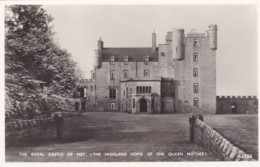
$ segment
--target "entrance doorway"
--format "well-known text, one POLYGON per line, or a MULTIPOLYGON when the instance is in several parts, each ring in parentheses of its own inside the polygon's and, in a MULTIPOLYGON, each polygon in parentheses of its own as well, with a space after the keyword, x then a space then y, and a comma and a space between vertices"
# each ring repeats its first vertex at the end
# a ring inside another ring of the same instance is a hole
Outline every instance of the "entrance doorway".
POLYGON ((141 98, 139 102, 140 104, 140 112, 147 112, 147 100, 143 98, 141 98))
POLYGON ((82 102, 81 105, 81 111, 85 111, 86 109, 86 107, 85 102, 82 102))
POLYGON ((75 105, 75 110, 78 111, 79 111, 79 102, 76 102, 75 105))
POLYGON ((237 114, 237 104, 235 103, 233 103, 231 107, 232 111, 232 114, 237 114))

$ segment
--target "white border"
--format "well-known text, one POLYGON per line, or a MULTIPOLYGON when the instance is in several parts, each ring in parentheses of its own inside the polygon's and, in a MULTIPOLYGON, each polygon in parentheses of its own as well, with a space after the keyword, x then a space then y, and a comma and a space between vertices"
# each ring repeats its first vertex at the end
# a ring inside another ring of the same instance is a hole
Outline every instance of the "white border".
MULTIPOLYGON (((1 52, 0 67, 1 72, 0 75, 0 105, 1 103, 0 114, 0 166, 14 167, 21 166, 26 166, 30 167, 41 166, 45 167, 54 166, 60 166, 71 167, 72 165, 76 167, 79 166, 97 166, 95 167, 104 166, 113 166, 119 167, 134 166, 138 165, 143 166, 148 166, 148 165, 152 167, 157 166, 171 166, 175 165, 179 167, 186 166, 184 167, 196 166, 210 166, 214 167, 225 166, 234 167, 241 166, 254 167, 260 165, 259 161, 257 162, 116 162, 110 163, 102 162, 98 162, 68 163, 70 162, 62 163, 17 163, 19 162, 11 163, 12 162, 5 163, 5 152, 4 145, 5 147, 4 138, 4 105, 5 101, 4 82, 4 23, 4 5, 15 4, 40 4, 63 5, 88 5, 92 4, 103 5, 141 5, 165 5, 169 4, 174 5, 181 5, 216 4, 226 4, 253 4, 257 5, 257 16, 258 24, 257 26, 259 30, 259 0, 231 0, 227 1, 219 0, 220 1, 212 0, 198 0, 194 1, 188 0, 173 0, 175 1, 167 0, 131 0, 133 1, 125 0, 87 0, 83 1, 78 0, 72 1, 64 1, 60 0, 52 1, 40 1, 36 0, 24 1, 11 1, 13 0, 5 1, 0 1, 0 54, 1 52)), ((258 83, 260 83, 259 66, 259 48, 257 51, 258 55, 258 83)), ((260 93, 259 88, 258 89, 258 98, 260 93)), ((258 40, 259 42, 259 31, 258 34, 258 40)), ((258 127, 258 134, 260 132, 258 127)), ((257 46, 260 47, 258 42, 257 46)), ((258 146, 260 143, 258 141, 258 146)), ((259 114, 258 119, 259 121, 259 114)), ((259 135, 258 138, 259 141, 259 135)), ((258 150, 259 153, 259 147, 258 150)))

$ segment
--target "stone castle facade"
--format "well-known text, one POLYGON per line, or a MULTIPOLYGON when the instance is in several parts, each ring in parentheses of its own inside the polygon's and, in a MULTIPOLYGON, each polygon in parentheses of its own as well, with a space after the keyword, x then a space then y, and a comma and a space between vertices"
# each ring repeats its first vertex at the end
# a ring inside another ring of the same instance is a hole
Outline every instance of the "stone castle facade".
POLYGON ((91 79, 82 81, 74 91, 74 97, 78 97, 78 101, 75 107, 76 110, 99 111, 113 111, 133 113, 189 113, 196 112, 216 114, 216 61, 217 39, 217 25, 210 25, 208 31, 204 33, 191 32, 184 35, 184 29, 174 29, 166 34, 165 44, 156 45, 156 34, 152 32, 152 47, 128 47, 122 48, 112 47, 105 47, 101 38, 98 42, 98 47, 95 52, 94 63, 94 68, 91 72, 91 79))

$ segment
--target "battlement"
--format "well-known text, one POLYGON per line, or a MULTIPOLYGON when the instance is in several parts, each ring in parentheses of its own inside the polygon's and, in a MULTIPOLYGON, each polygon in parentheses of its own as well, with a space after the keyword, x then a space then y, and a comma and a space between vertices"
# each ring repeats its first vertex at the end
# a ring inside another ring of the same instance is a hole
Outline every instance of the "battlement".
POLYGON ((211 24, 210 26, 209 24, 209 29, 216 30, 217 29, 217 25, 213 24, 211 24))
POLYGON ((194 38, 195 37, 196 38, 203 37, 207 37, 207 34, 205 33, 189 33, 185 36, 187 37, 194 38))
POLYGON ((217 96, 217 99, 235 99, 233 100, 238 99, 258 99, 257 96, 217 96))

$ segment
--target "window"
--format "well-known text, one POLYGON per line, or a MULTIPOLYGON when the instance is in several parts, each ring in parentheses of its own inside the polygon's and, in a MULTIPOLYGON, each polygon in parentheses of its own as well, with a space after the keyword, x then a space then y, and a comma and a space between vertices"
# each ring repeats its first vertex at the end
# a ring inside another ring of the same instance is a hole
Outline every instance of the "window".
POLYGON ((92 79, 96 78, 95 77, 95 73, 92 73, 92 79))
POLYGON ((87 97, 87 90, 88 89, 84 88, 84 97, 87 97))
POLYGON ((198 68, 194 68, 193 71, 193 75, 194 77, 198 77, 198 68))
POLYGON ((77 97, 80 97, 80 89, 81 88, 77 87, 77 97))
POLYGON ((149 70, 144 70, 144 77, 149 77, 149 70))
POLYGON ((115 61, 115 59, 113 55, 110 59, 110 64, 113 65, 114 65, 115 61))
POLYGON ((90 86, 92 92, 93 89, 93 86, 90 86))
POLYGON ((125 96, 125 89, 124 91, 124 98, 125 96))
POLYGON ((149 63, 149 56, 145 56, 145 64, 148 65, 149 63))
POLYGON ((147 85, 145 88, 145 93, 149 93, 149 89, 147 85))
POLYGON ((128 70, 124 70, 123 74, 125 79, 126 78, 128 77, 128 70))
POLYGON ((110 105, 110 109, 111 111, 115 111, 115 103, 111 103, 110 105))
POLYGON ((142 93, 140 94, 145 93, 151 93, 151 86, 137 86, 136 89, 136 94, 142 93))
POLYGON ((165 53, 163 52, 161 52, 161 56, 165 56, 165 53))
POLYGON ((194 93, 198 93, 198 83, 194 83, 193 87, 194 93))
POLYGON ((127 65, 128 63, 128 56, 125 56, 124 59, 124 64, 127 65))
POLYGON ((79 102, 76 102, 75 105, 75 110, 78 111, 79 111, 79 102))
POLYGON ((135 108, 135 98, 133 98, 133 108, 135 108))
POLYGON ((111 70, 110 73, 110 79, 114 79, 114 70, 111 70))
POLYGON ((193 60, 194 62, 198 62, 198 53, 193 53, 193 60))
POLYGON ((84 88, 82 86, 80 89, 80 97, 84 97, 84 88))
POLYGON ((199 103, 198 98, 194 98, 193 103, 194 106, 199 106, 199 103))
POLYGON ((126 89, 126 96, 128 99, 128 86, 126 89))
POLYGON ((116 97, 116 89, 109 89, 109 98, 111 99, 115 99, 116 97))
POLYGON ((195 39, 193 41, 193 47, 198 47, 198 41, 199 40, 195 39))

